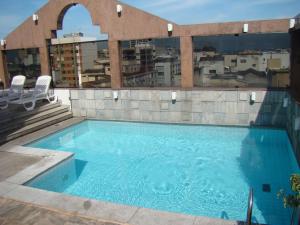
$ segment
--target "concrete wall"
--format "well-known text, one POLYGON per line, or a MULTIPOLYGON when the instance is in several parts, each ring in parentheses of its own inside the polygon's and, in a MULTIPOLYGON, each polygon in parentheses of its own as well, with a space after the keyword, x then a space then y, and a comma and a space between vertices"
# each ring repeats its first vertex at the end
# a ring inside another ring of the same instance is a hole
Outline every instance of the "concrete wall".
POLYGON ((56 95, 60 101, 61 101, 63 105, 66 105, 71 106, 70 95, 70 90, 68 89, 54 89, 54 95, 56 95))
POLYGON ((88 118, 94 118, 108 120, 142 121, 159 122, 193 123, 198 124, 227 125, 247 125, 251 124, 271 126, 285 127, 287 116, 287 108, 283 108, 282 102, 287 93, 284 91, 256 91, 256 103, 250 104, 250 91, 220 91, 198 90, 189 91, 177 90, 177 102, 171 102, 171 90, 118 90, 119 100, 113 100, 113 90, 102 90, 82 89, 80 90, 71 90, 71 99, 74 116, 85 116, 88 118))

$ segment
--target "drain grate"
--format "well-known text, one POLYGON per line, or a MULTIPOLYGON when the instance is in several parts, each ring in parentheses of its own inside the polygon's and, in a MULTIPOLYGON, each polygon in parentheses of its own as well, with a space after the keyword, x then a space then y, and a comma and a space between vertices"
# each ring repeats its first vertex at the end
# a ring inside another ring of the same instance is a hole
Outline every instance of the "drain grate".
POLYGON ((262 187, 263 192, 265 192, 270 193, 271 191, 271 185, 269 184, 263 184, 262 187))

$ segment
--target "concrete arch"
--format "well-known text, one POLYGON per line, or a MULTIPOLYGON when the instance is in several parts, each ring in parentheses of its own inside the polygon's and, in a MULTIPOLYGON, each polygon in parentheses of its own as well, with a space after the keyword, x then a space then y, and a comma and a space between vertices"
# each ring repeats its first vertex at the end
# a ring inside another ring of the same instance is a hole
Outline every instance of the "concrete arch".
POLYGON ((58 15, 57 17, 57 21, 56 30, 53 30, 53 36, 57 36, 57 31, 60 31, 64 29, 63 25, 64 19, 67 14, 72 7, 79 6, 88 14, 91 21, 90 26, 97 27, 99 31, 99 34, 107 34, 101 31, 102 27, 99 25, 101 24, 93 21, 97 21, 94 19, 93 18, 89 9, 87 6, 80 3, 73 3, 64 7, 58 15))
POLYGON ((89 14, 92 21, 92 25, 101 27, 100 22, 99 24, 99 19, 95 18, 95 16, 92 12, 89 6, 90 5, 85 5, 79 1, 75 2, 77 3, 72 3, 65 6, 58 15, 57 17, 57 21, 56 30, 62 30, 63 28, 63 21, 65 16, 69 10, 70 9, 75 6, 78 5, 79 5, 85 8, 85 9, 89 14))
POLYGON ((45 40, 53 38, 54 31, 61 29, 63 17, 69 8, 70 8, 75 4, 80 4, 86 8, 90 14, 93 25, 97 25, 101 27, 101 30, 109 35, 109 39, 113 41, 116 40, 142 39, 144 38, 167 37, 168 33, 166 28, 168 21, 162 19, 127 5, 123 4, 123 10, 122 15, 120 18, 116 11, 116 5, 121 3, 114 0, 79 0, 75 1, 71 0, 48 0, 50 1, 35 13, 38 14, 39 18, 38 24, 35 24, 30 17, 22 24, 6 37, 7 44, 6 49, 12 49, 38 47, 45 46, 45 40))
POLYGON ((109 49, 111 61, 112 87, 119 88, 121 84, 120 65, 119 56, 120 52, 118 40, 142 39, 152 37, 168 37, 167 26, 168 21, 124 4, 123 4, 123 11, 121 16, 117 15, 116 8, 117 4, 122 4, 115 0, 48 0, 50 1, 35 13, 39 16, 38 23, 34 23, 31 16, 22 24, 6 37, 6 50, 12 49, 31 48, 39 48, 42 73, 47 74, 49 73, 49 59, 47 47, 47 40, 56 37, 56 30, 61 29, 63 17, 69 8, 76 4, 81 4, 89 11, 93 25, 97 25, 101 27, 101 31, 108 34, 109 40, 109 49))
POLYGON ((57 30, 62 30, 63 28, 63 21, 66 14, 71 7, 72 9, 72 7, 77 5, 77 3, 73 3, 73 4, 68 5, 64 8, 63 9, 58 16, 57 23, 57 30))

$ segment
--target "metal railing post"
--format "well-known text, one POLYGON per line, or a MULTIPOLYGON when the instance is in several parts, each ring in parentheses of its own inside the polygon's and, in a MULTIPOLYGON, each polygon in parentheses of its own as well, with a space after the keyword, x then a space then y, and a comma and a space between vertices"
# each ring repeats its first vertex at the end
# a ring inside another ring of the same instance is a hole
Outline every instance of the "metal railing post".
POLYGON ((252 218, 253 202, 253 188, 250 188, 249 196, 248 198, 248 202, 247 217, 247 221, 246 219, 247 223, 245 224, 250 225, 252 224, 252 218))

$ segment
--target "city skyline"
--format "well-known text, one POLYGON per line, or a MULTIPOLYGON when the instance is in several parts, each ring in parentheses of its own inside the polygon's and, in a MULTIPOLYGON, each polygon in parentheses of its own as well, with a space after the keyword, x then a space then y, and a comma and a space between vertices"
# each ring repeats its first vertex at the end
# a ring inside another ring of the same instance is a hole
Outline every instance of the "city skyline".
MULTIPOLYGON (((299 13, 300 6, 300 2, 295 0, 254 0, 250 1, 242 0, 237 2, 226 0, 189 0, 185 1, 171 0, 154 0, 150 2, 146 0, 124 0, 123 2, 130 5, 179 24, 189 24, 232 21, 243 20, 271 19, 282 18, 291 18, 295 16, 299 13)), ((26 1, 16 0, 2 0, 0 4, 0 39, 5 37, 19 25, 25 19, 30 16, 47 2, 47 0, 30 0, 26 1)), ((76 7, 72 7, 67 13, 64 19, 64 30, 58 34, 74 32, 83 32, 88 36, 92 36, 102 40, 108 37, 100 34, 98 26, 92 26, 91 19, 89 13, 82 5, 76 7), (80 23, 77 22, 80 17, 80 23)))

